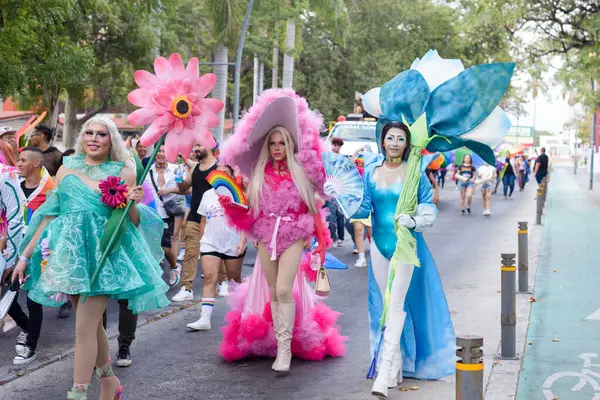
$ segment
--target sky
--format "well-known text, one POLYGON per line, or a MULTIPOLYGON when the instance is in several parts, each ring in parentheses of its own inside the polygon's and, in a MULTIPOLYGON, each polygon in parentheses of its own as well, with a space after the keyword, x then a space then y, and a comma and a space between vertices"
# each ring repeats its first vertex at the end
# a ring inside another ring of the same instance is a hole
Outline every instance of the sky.
MULTIPOLYGON (((513 125, 526 126, 533 126, 534 122, 534 109, 535 111, 535 129, 539 131, 548 131, 552 133, 557 134, 564 131, 563 126, 569 119, 569 107, 567 99, 564 95, 564 89, 557 83, 553 81, 553 73, 549 71, 544 74, 543 78, 548 84, 548 93, 539 92, 535 103, 531 94, 526 98, 527 102, 524 107, 528 115, 517 118, 513 115, 509 115, 513 125)), ((518 87, 523 84, 519 77, 514 77, 512 84, 518 87)))

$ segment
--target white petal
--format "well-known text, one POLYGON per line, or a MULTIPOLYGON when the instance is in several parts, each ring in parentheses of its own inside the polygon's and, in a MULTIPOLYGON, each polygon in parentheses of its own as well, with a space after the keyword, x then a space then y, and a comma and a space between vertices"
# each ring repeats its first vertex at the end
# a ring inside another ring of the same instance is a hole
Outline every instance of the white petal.
POLYGON ((511 126, 511 122, 505 112, 500 107, 496 107, 489 116, 476 127, 467 133, 462 135, 461 138, 476 141, 485 144, 493 148, 503 141, 511 126))
POLYGON ((464 67, 461 61, 457 59, 442 59, 435 50, 431 50, 419 61, 415 60, 410 68, 420 72, 428 84, 431 91, 446 81, 454 77, 464 70, 464 67))
POLYGON ((365 111, 374 117, 378 117, 382 114, 380 102, 380 98, 379 97, 381 88, 378 87, 370 90, 362 96, 362 100, 365 111))

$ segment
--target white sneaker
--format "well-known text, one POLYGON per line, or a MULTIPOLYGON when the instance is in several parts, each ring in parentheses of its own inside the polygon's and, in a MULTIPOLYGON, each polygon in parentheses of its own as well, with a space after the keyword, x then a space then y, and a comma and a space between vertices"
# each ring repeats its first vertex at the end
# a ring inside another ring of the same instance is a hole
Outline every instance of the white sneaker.
POLYGON ((27 333, 23 331, 21 331, 19 335, 17 337, 15 348, 15 350, 17 354, 21 352, 23 348, 26 344, 27 338, 27 333))
POLYGON ((222 297, 226 297, 229 293, 229 286, 228 281, 223 281, 219 286, 218 292, 218 296, 222 297))
POLYGON ((190 301, 194 299, 193 292, 192 290, 186 290, 185 286, 182 286, 179 292, 174 296, 173 296, 171 301, 175 302, 179 302, 190 301))
POLYGON ((35 351, 31 349, 26 345, 22 347, 22 348, 17 354, 15 358, 13 360, 13 364, 18 365, 28 364, 36 359, 36 355, 35 351))
POLYGON ((354 266, 357 268, 363 268, 367 266, 366 258, 363 256, 364 257, 359 257, 354 266))
POLYGON ((200 318, 195 322, 187 324, 187 328, 191 329, 192 330, 201 331, 210 330, 211 328, 211 323, 210 316, 205 317, 203 313, 200 318))
POLYGON ((179 255, 178 253, 177 261, 183 261, 185 256, 185 248, 181 247, 183 248, 180 248, 179 255))
POLYGON ((180 281, 181 271, 182 268, 181 264, 177 263, 176 268, 172 269, 170 269, 169 274, 169 283, 172 287, 173 286, 177 285, 180 281))
POLYGON ((340 240, 342 239, 338 240, 337 245, 338 243, 338 247, 342 247, 344 244, 344 240, 340 240))
POLYGON ((335 240, 332 244, 332 248, 337 248, 338 246, 337 240, 336 242, 335 240))

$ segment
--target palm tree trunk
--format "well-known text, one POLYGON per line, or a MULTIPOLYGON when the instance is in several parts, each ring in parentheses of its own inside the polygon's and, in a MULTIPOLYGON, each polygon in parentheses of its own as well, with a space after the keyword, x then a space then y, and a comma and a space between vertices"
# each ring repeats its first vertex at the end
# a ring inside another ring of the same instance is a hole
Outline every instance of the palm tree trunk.
POLYGON ((278 68, 279 54, 278 41, 276 40, 274 41, 273 54, 273 58, 272 79, 272 88, 277 88, 278 86, 278 68))
POLYGON ((75 96, 72 89, 67 89, 67 95, 65 109, 65 116, 63 130, 63 146, 67 149, 73 148, 75 143, 75 139, 77 134, 77 106, 75 96))
POLYGON ((292 88, 293 83, 294 61, 294 56, 287 54, 294 50, 295 44, 295 21, 293 18, 289 18, 286 23, 286 45, 285 47, 286 53, 284 53, 283 74, 283 81, 282 86, 285 88, 292 88))
POLYGON ((253 72, 253 104, 255 104, 258 97, 260 93, 259 92, 259 59, 257 55, 254 55, 253 72))
MULTIPOLYGON (((221 44, 218 44, 214 56, 214 61, 217 65, 214 66, 214 72, 217 77, 215 88, 213 90, 213 97, 219 99, 226 105, 227 85, 228 77, 228 65, 226 64, 228 61, 228 51, 227 47, 221 44)), ((212 129, 213 136, 219 144, 222 140, 226 106, 217 114, 220 120, 220 125, 212 129)))
POLYGON ((264 61, 261 57, 259 64, 259 78, 258 91, 259 95, 262 95, 264 88, 264 61))

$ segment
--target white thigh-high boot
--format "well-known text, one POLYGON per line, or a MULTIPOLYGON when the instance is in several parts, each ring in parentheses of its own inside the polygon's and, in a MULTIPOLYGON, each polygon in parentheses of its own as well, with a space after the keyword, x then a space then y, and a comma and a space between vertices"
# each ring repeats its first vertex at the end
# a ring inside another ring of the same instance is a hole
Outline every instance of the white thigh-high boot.
POLYGON ((292 355, 291 350, 291 344, 294 326, 295 316, 295 302, 287 303, 278 302, 278 324, 280 328, 277 332, 277 355, 276 362, 273 364, 272 369, 277 372, 288 372, 290 369, 292 355))
POLYGON ((372 388, 372 394, 381 397, 387 397, 387 391, 391 384, 397 385, 397 378, 398 372, 394 373, 398 367, 401 369, 401 361, 400 340, 406 316, 404 309, 404 302, 411 281, 414 265, 397 265, 396 273, 390 294, 390 303, 388 309, 386 329, 384 333, 384 342, 382 348, 382 360, 380 364, 378 374, 372 388), (397 353, 400 358, 400 363, 396 363, 396 368, 394 368, 394 358, 397 353))
MULTIPOLYGON (((270 304, 271 306, 271 310, 274 329, 276 338, 279 339, 279 338, 281 334, 281 328, 282 328, 279 322, 279 314, 278 303, 273 301, 272 300, 270 304)), ((277 365, 279 364, 278 360, 279 356, 279 352, 278 351, 277 356, 277 357, 272 366, 272 370, 274 370, 277 365)))
MULTIPOLYGON (((392 366, 390 372, 390 376, 388 384, 388 388, 395 388, 399 384, 403 382, 402 369, 402 354, 399 346, 395 351, 392 360, 392 366)), ((406 316, 406 312, 402 312, 402 315, 397 318, 401 319, 400 324, 403 328, 406 316)), ((400 331, 400 337, 402 332, 402 327, 400 331)))

